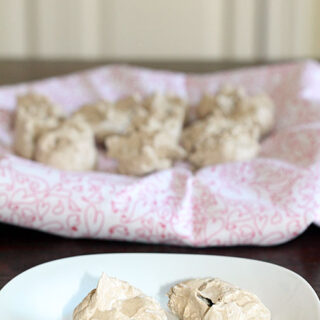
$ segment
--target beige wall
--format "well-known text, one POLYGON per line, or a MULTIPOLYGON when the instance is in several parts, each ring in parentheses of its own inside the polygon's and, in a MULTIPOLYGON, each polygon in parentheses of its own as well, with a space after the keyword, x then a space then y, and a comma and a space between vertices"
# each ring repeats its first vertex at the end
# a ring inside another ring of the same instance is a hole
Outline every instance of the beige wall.
POLYGON ((231 59, 239 60, 256 59, 276 59, 298 57, 320 57, 320 0, 314 0, 0 0, 0 57, 80 58, 91 59, 101 58, 126 59, 231 59))

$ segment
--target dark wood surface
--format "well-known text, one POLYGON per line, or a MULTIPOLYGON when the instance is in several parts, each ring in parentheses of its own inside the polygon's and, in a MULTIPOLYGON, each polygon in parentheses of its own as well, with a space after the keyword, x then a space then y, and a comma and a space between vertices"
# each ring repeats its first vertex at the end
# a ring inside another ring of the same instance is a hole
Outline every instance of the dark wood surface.
MULTIPOLYGON (((19 82, 39 79, 52 76, 61 75, 69 73, 99 66, 109 63, 131 64, 133 65, 157 69, 162 69, 185 72, 198 73, 218 71, 236 68, 248 67, 248 63, 222 62, 224 63, 184 61, 168 62, 161 62, 121 61, 112 61, 106 62, 100 61, 94 62, 72 61, 24 61, 0 60, 0 84, 11 84, 19 82)), ((251 66, 264 64, 260 61, 256 61, 249 64, 251 66)))
MULTIPOLYGON (((24 229, 0 223, 0 289, 4 286, 9 280, 25 270, 41 263, 65 257, 79 255, 97 253, 146 252, 169 253, 186 253, 233 256, 257 259, 274 263, 290 269, 296 272, 306 279, 313 287, 320 296, 320 228, 312 226, 296 239, 288 243, 272 247, 254 247, 244 246, 240 247, 196 248, 161 245, 152 245, 136 243, 90 240, 79 240, 67 239, 36 231, 24 229)), ((37 79, 44 77, 53 76, 101 65, 102 63, 77 62, 17 61, 0 61, 0 84, 6 84, 37 79)), ((240 64, 224 63, 169 62, 155 63, 135 63, 143 66, 191 72, 206 72, 245 66, 240 64)))

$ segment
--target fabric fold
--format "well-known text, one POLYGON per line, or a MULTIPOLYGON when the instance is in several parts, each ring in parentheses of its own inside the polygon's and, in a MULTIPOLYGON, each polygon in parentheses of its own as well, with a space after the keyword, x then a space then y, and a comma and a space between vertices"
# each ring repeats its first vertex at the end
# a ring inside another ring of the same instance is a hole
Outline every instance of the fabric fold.
POLYGON ((31 228, 67 237, 78 238, 94 238, 196 246, 201 247, 210 246, 251 244, 260 245, 272 245, 288 241, 301 234, 312 222, 320 226, 320 100, 320 65, 313 60, 295 63, 267 66, 201 75, 150 70, 142 68, 119 65, 106 66, 74 74, 21 84, 0 87, 0 222, 31 228), (276 106, 276 126, 274 132, 263 141, 259 157, 247 162, 227 163, 200 169, 197 173, 179 164, 168 170, 160 171, 141 178, 118 175, 108 170, 108 160, 101 152, 98 172, 65 172, 14 156, 11 149, 13 131, 11 125, 17 95, 31 90, 46 95, 63 106, 68 114, 84 104, 99 99, 113 100, 138 92, 145 96, 155 91, 174 94, 189 100, 192 109, 204 92, 213 93, 224 83, 244 86, 250 94, 265 91, 274 99, 276 106))

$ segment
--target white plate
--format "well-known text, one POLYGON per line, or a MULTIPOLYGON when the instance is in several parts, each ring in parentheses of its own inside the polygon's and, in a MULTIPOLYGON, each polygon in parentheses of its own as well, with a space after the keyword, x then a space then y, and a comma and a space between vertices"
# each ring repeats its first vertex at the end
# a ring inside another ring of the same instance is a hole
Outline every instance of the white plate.
POLYGON ((147 294, 156 298, 166 308, 167 299, 166 294, 171 285, 179 281, 190 278, 211 276, 223 279, 257 294, 272 312, 272 320, 320 320, 320 303, 316 294, 308 283, 300 276, 284 268, 268 263, 252 260, 230 257, 195 255, 158 254, 99 254, 74 257, 58 260, 40 265, 22 273, 7 284, 0 292, 0 320, 72 320, 72 312, 74 308, 92 288, 96 287, 97 281, 103 271, 110 275, 127 281, 139 288, 147 294))

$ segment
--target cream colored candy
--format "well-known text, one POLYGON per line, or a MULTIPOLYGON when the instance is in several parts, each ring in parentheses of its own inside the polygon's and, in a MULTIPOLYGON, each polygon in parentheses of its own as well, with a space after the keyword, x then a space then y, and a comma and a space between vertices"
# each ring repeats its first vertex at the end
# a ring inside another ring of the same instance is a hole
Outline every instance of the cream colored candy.
POLYGON ((45 164, 64 170, 78 170, 82 171, 94 169, 96 163, 97 151, 94 142, 94 138, 92 130, 88 124, 80 118, 74 118, 65 121, 58 127, 43 134, 39 139, 37 143, 35 157, 36 160, 45 164))
POLYGON ((157 92, 147 97, 143 101, 143 106, 147 109, 152 113, 161 117, 165 117, 172 114, 181 114, 182 117, 184 117, 184 113, 186 108, 186 104, 184 100, 176 96, 157 92))
POLYGON ((187 150, 189 161, 198 168, 205 166, 232 161, 241 161, 250 160, 258 154, 260 148, 259 139, 264 135, 271 131, 274 124, 274 105, 270 98, 264 94, 253 96, 248 96, 244 89, 230 86, 224 86, 214 95, 204 95, 202 98, 196 111, 199 119, 183 130, 182 139, 182 145, 187 150))
POLYGON ((122 135, 126 133, 131 125, 132 118, 141 104, 141 97, 137 96, 131 96, 120 100, 115 103, 111 103, 107 101, 101 101, 93 104, 85 105, 75 112, 73 116, 80 116, 84 118, 84 120, 88 122, 94 132, 97 142, 100 143, 104 142, 105 138, 111 135, 122 135))
POLYGON ((103 274, 99 281, 96 289, 92 290, 76 308, 73 313, 73 320, 157 320, 163 320, 167 319, 165 312, 155 300, 145 295, 139 290, 124 281, 119 280, 115 278, 109 277, 103 274))
POLYGON ((230 116, 236 111, 237 105, 240 101, 242 101, 248 97, 243 89, 244 88, 235 88, 229 85, 223 85, 220 89, 215 95, 204 94, 196 110, 199 118, 203 118, 209 115, 213 115, 214 114, 219 115, 230 116))
POLYGON ((174 314, 182 320, 267 320, 271 319, 270 311, 264 306, 257 296, 247 291, 245 291, 226 282, 218 279, 208 278, 203 279, 197 279, 185 281, 178 284, 171 288, 168 294, 169 298, 169 307, 174 314))
POLYGON ((171 167, 173 160, 182 158, 186 155, 183 149, 170 141, 170 135, 169 137, 164 133, 160 132, 147 135, 140 132, 135 132, 128 136, 115 136, 106 139, 106 146, 108 151, 108 155, 113 158, 118 160, 118 170, 120 174, 138 175, 142 175, 153 172, 153 171, 166 169, 171 167))
POLYGON ((203 142, 205 140, 211 137, 218 137, 223 131, 231 129, 233 125, 236 125, 233 121, 228 118, 221 116, 209 116, 202 120, 198 120, 194 122, 183 130, 181 141, 184 148, 190 153, 194 152, 203 142))
POLYGON ((92 135, 98 143, 105 143, 108 155, 118 161, 118 171, 123 174, 142 175, 169 168, 178 160, 188 159, 196 168, 232 161, 242 161, 251 159, 256 156, 259 150, 259 139, 273 128, 274 120, 274 104, 267 95, 248 96, 243 89, 225 85, 214 96, 204 95, 197 109, 198 120, 183 129, 186 116, 186 102, 177 97, 156 93, 143 99, 138 95, 129 96, 114 103, 103 101, 83 106, 72 115, 70 119, 61 124, 63 117, 59 108, 41 95, 29 94, 18 98, 18 105, 15 121, 15 135, 14 148, 19 155, 45 163, 66 170, 93 170, 96 160, 96 149, 92 135))
POLYGON ((182 137, 182 145, 188 152, 188 158, 191 163, 198 168, 225 162, 250 160, 258 154, 260 147, 258 140, 259 136, 259 128, 255 125, 250 125, 242 124, 227 118, 221 117, 207 117, 207 119, 197 121, 188 128, 184 130, 182 137))
POLYGON ((179 141, 184 121, 186 110, 186 102, 177 97, 156 93, 151 95, 143 100, 141 111, 133 118, 133 130, 137 130, 148 133, 162 131, 166 132, 177 144, 179 141))
POLYGON ((30 159, 34 159, 35 146, 38 139, 43 133, 58 126, 63 117, 61 109, 44 96, 32 93, 29 93, 25 95, 17 97, 17 106, 14 123, 14 149, 17 154, 23 157, 30 159))
POLYGON ((271 99, 265 94, 261 94, 253 96, 248 95, 243 88, 238 88, 230 86, 224 86, 214 95, 209 95, 205 94, 201 100, 196 110, 198 117, 203 118, 207 116, 221 116, 229 117, 236 121, 247 123, 256 124, 260 129, 261 137, 272 130, 275 121, 274 116, 275 108, 271 99))
POLYGON ((165 96, 158 94, 154 94, 144 100, 140 109, 138 108, 133 118, 132 123, 127 135, 121 136, 115 136, 107 138, 105 142, 108 154, 111 157, 118 160, 118 171, 123 174, 138 175, 143 175, 158 170, 162 170, 171 167, 174 161, 185 158, 185 152, 181 146, 179 146, 179 142, 182 130, 185 114, 186 105, 181 99, 169 96, 165 96))
POLYGON ((270 132, 274 126, 275 120, 275 107, 273 101, 266 95, 263 94, 250 97, 242 104, 240 104, 240 111, 234 115, 234 120, 246 123, 254 123, 259 126, 260 132, 260 136, 264 136, 270 132))

